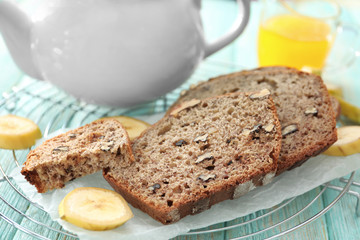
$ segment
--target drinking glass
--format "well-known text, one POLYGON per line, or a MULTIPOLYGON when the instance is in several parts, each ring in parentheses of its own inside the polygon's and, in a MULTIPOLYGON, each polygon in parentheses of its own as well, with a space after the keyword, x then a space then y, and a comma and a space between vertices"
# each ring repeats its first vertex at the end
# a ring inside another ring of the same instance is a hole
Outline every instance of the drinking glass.
MULTIPOLYGON (((337 2, 333 0, 264 0, 258 35, 258 60, 260 66, 269 66, 280 65, 292 67, 299 69, 309 68, 316 71, 321 71, 327 64, 327 58, 334 45, 335 40, 339 34, 350 31, 354 40, 359 36, 357 28, 353 26, 349 27, 340 22, 341 8, 337 2)), ((345 62, 351 62, 356 55, 347 50, 342 53, 345 62)))

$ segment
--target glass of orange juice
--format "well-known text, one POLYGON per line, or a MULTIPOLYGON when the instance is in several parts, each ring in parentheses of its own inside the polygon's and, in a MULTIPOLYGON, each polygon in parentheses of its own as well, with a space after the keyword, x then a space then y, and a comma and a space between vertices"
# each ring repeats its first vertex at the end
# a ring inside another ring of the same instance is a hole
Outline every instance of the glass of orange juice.
POLYGON ((333 44, 337 30, 341 9, 339 5, 333 0, 264 0, 264 4, 258 36, 258 58, 260 66, 265 66, 282 65, 302 69, 305 67, 313 69, 320 70, 325 66, 326 59, 333 44))

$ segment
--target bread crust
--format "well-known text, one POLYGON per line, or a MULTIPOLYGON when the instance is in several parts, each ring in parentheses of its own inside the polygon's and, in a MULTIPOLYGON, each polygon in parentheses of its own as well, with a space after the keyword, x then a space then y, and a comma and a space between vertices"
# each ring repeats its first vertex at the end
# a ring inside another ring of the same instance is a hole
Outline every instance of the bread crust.
MULTIPOLYGON (((176 222, 182 218, 189 215, 194 215, 204 211, 211 208, 215 204, 223 201, 237 198, 247 193, 247 191, 235 196, 235 190, 240 185, 235 183, 224 186, 224 188, 218 189, 203 195, 197 195, 196 198, 190 200, 182 204, 180 204, 171 208, 158 208, 154 205, 149 204, 145 202, 145 200, 140 197, 132 192, 128 185, 117 182, 109 173, 108 175, 108 169, 103 171, 103 175, 107 182, 112 186, 114 190, 122 195, 126 200, 129 203, 134 207, 139 209, 146 213, 153 218, 163 224, 170 224, 176 222)), ((267 176, 267 174, 271 175, 275 175, 275 169, 274 172, 265 174, 259 175, 255 177, 256 181, 251 180, 246 182, 253 183, 255 188, 256 187, 264 185, 264 180, 267 176)))
POLYGON ((35 186, 38 192, 38 193, 42 193, 46 192, 46 188, 42 181, 41 180, 37 172, 35 171, 29 171, 25 169, 22 169, 21 174, 24 175, 25 179, 31 184, 35 186))

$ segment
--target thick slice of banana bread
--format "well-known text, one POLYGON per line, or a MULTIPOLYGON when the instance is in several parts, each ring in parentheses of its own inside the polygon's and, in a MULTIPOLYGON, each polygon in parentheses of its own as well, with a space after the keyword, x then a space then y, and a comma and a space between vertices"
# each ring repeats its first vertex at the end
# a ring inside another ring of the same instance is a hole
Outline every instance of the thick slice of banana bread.
POLYGON ((104 169, 104 177, 129 203, 147 213, 155 219, 165 224, 173 223, 187 215, 198 213, 223 200, 236 198, 258 186, 269 183, 275 175, 279 153, 281 146, 281 130, 274 104, 267 89, 257 93, 248 94, 242 93, 237 93, 201 100, 196 100, 185 103, 151 127, 143 132, 141 136, 133 141, 132 147, 136 162, 127 168, 116 167, 104 169))
POLYGON ((49 190, 64 187, 65 183, 76 178, 86 175, 94 173, 106 167, 118 166, 128 166, 134 161, 128 135, 120 122, 112 119, 101 119, 76 129, 60 135, 46 141, 29 153, 22 169, 21 173, 25 176, 26 180, 36 187, 39 193, 43 193, 49 190))
POLYGON ((231 92, 244 91, 254 91, 265 88, 269 89, 272 94, 275 103, 282 128, 283 136, 282 147, 278 164, 277 175, 288 169, 298 166, 310 157, 318 154, 325 150, 337 140, 336 123, 334 111, 325 85, 320 77, 294 69, 285 67, 265 67, 221 76, 199 84, 186 92, 181 96, 171 109, 182 103, 191 99, 202 99, 231 92))

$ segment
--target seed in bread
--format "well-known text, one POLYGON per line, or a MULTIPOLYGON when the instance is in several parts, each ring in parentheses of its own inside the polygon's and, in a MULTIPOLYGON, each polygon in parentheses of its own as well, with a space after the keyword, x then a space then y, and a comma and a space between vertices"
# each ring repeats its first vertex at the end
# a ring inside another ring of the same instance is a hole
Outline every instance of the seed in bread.
POLYGON ((281 141, 281 128, 276 113, 274 104, 269 95, 254 99, 250 98, 251 94, 236 93, 202 100, 195 104, 184 104, 185 108, 174 115, 170 114, 148 129, 138 138, 134 140, 132 147, 135 158, 135 163, 125 168, 114 167, 104 169, 104 177, 129 203, 147 213, 157 220, 165 224, 173 223, 190 214, 196 214, 223 200, 237 198, 251 190, 257 186, 269 183, 274 176, 276 171, 281 141), (245 129, 254 129, 252 134, 248 135, 242 134, 245 129), (263 126, 272 126, 265 129, 263 126))
POLYGON ((134 161, 130 145, 130 141, 126 132, 119 121, 111 119, 102 119, 60 135, 46 141, 28 154, 27 159, 23 167, 21 172, 29 182, 35 186, 40 194, 50 190, 64 187, 65 183, 76 178, 96 172, 104 168, 113 166, 116 164, 120 166, 128 166, 134 161))

